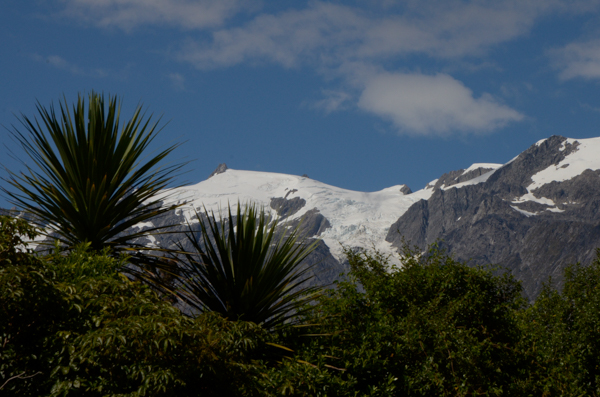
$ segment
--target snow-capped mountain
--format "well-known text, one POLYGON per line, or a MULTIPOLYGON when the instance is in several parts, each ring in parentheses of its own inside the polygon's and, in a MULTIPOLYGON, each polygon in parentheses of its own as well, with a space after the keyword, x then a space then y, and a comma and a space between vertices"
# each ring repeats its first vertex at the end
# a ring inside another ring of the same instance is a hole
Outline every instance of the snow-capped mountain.
MULTIPOLYGON (((165 192, 168 202, 187 202, 186 206, 154 224, 180 223, 194 222, 195 211, 218 211, 230 204, 254 202, 261 205, 284 223, 295 225, 301 221, 302 229, 308 236, 321 238, 323 243, 307 262, 318 263, 314 270, 315 282, 330 283, 345 269, 342 245, 349 248, 377 249, 385 253, 395 253, 403 236, 413 244, 423 247, 438 240, 459 260, 470 260, 474 264, 496 263, 506 267, 522 280, 526 294, 534 298, 549 275, 559 279, 564 265, 579 261, 586 263, 594 257, 596 247, 600 246, 600 138, 578 140, 555 136, 538 142, 506 164, 474 164, 466 169, 450 172, 427 184, 423 189, 413 192, 404 184, 369 193, 346 190, 302 176, 228 169, 223 163, 208 179, 196 184, 165 192)), ((169 243, 156 236, 149 243, 164 245, 169 243)))
POLYGON ((284 218, 286 222, 304 219, 308 214, 318 212, 326 219, 327 223, 318 233, 306 237, 320 237, 327 245, 337 259, 343 259, 341 245, 350 247, 371 248, 392 252, 391 244, 385 241, 390 225, 412 205, 419 200, 426 199, 432 194, 433 189, 423 189, 412 194, 406 185, 395 186, 376 192, 360 192, 343 189, 304 177, 276 173, 248 171, 229 169, 221 165, 222 171, 195 185, 189 186, 171 191, 171 202, 188 201, 189 207, 179 212, 189 220, 194 219, 194 208, 202 212, 206 209, 218 213, 219 209, 226 208, 229 202, 236 207, 238 200, 241 204, 252 202, 261 205, 275 217, 284 218))
POLYGON ((579 262, 587 264, 595 257, 595 249, 600 246, 600 138, 578 140, 554 136, 538 142, 506 164, 465 181, 458 181, 465 174, 460 172, 446 174, 439 179, 431 196, 415 204, 392 225, 386 238, 395 248, 400 245, 402 236, 419 246, 424 246, 438 240, 458 259, 477 264, 498 264, 507 268, 522 282, 526 293, 531 299, 538 295, 543 282, 550 276, 560 283, 563 268, 568 264, 579 262))

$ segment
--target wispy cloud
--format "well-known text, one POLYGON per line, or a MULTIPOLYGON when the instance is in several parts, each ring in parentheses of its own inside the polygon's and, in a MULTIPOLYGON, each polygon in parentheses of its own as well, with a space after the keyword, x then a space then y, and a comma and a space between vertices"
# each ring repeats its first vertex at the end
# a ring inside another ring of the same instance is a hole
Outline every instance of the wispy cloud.
POLYGON ((278 14, 261 14, 242 26, 215 30, 210 40, 190 41, 182 47, 178 55, 180 60, 191 63, 200 69, 221 68, 243 63, 275 63, 287 68, 312 67, 324 74, 337 76, 350 90, 342 87, 324 92, 324 99, 316 102, 314 106, 327 112, 355 106, 392 121, 400 132, 416 134, 448 134, 456 131, 478 133, 496 130, 511 122, 523 120, 522 114, 499 102, 488 94, 475 98, 470 90, 460 82, 445 74, 433 76, 384 72, 382 65, 389 60, 402 61, 403 57, 421 55, 437 60, 458 62, 484 56, 489 48, 526 34, 540 15, 559 6, 559 2, 529 2, 515 1, 493 2, 458 2, 450 1, 408 6, 398 13, 367 13, 359 8, 323 2, 311 2, 307 8, 286 11, 278 14))
POLYGON ((175 26, 190 29, 201 29, 218 27, 226 20, 244 8, 243 0, 64 0, 64 8, 62 14, 69 17, 73 17, 101 27, 116 27, 127 31, 141 25, 154 24, 175 26))
POLYGON ((593 79, 600 79, 600 39, 596 39, 584 42, 577 42, 569 44, 562 48, 551 51, 550 55, 553 59, 556 67, 560 70, 560 79, 567 80, 576 78, 593 79))
POLYGON ((328 113, 335 112, 333 111, 343 110, 348 108, 353 97, 351 94, 345 91, 337 90, 322 90, 323 98, 313 103, 312 106, 313 108, 320 109, 328 113))
POLYGON ((212 35, 212 39, 190 42, 181 49, 179 57, 202 69, 228 66, 249 61, 268 61, 291 67, 307 63, 333 65, 349 61, 376 61, 413 54, 422 54, 439 59, 455 58, 479 55, 494 45, 514 39, 528 32, 537 17, 552 8, 553 1, 543 2, 451 2, 435 2, 436 7, 424 6, 393 15, 386 13, 372 15, 359 8, 321 2, 314 2, 304 9, 287 11, 277 14, 262 14, 242 26, 217 30, 212 35))
POLYGON ((484 94, 478 98, 474 97, 472 91, 450 76, 445 74, 430 75, 416 74, 383 73, 368 81, 358 103, 360 108, 390 120, 402 133, 429 135, 444 135, 454 131, 477 133, 485 133, 504 126, 508 123, 521 120, 525 117, 518 112, 500 103, 489 94, 484 94))
POLYGON ((45 63, 57 69, 65 71, 77 75, 92 77, 104 77, 108 74, 105 70, 100 68, 92 69, 84 69, 77 65, 66 60, 60 56, 54 55, 42 56, 38 54, 32 54, 31 58, 36 61, 45 63))
MULTIPOLYGON (((324 77, 337 79, 339 86, 323 92, 324 98, 313 105, 326 112, 357 107, 392 121, 399 131, 417 134, 448 134, 455 131, 476 133, 498 129, 510 122, 522 120, 524 115, 487 94, 477 97, 461 82, 446 74, 432 74, 443 70, 430 69, 436 64, 486 64, 486 54, 496 46, 526 35, 540 17, 556 11, 580 12, 587 7, 596 7, 596 1, 529 0, 481 1, 444 0, 395 2, 386 0, 370 4, 368 9, 339 2, 309 1, 305 7, 297 7, 274 13, 256 12, 252 18, 230 18, 248 6, 243 0, 64 0, 67 12, 101 26, 114 26, 125 29, 145 24, 176 26, 190 30, 186 41, 174 52, 176 59, 193 65, 200 70, 219 69, 241 64, 275 63, 285 68, 311 68, 324 77), (416 56, 430 60, 429 75, 409 73, 419 68, 406 69, 406 59, 416 56)), ((183 84, 174 76, 170 76, 171 84, 183 84)))
POLYGON ((184 76, 178 73, 171 73, 167 75, 167 76, 173 88, 177 90, 181 91, 185 90, 185 80, 184 76))

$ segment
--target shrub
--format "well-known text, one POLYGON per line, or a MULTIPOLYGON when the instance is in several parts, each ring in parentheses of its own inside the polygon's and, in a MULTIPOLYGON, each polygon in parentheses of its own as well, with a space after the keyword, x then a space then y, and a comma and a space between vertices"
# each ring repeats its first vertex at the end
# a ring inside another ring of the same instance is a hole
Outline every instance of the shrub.
POLYGON ((566 267, 564 274, 564 285, 561 292, 554 288, 551 281, 546 284, 536 301, 523 315, 523 322, 526 332, 526 344, 536 362, 531 375, 532 381, 547 395, 592 396, 600 395, 600 250, 598 250, 596 259, 588 267, 577 264, 566 267))
MULTIPOLYGON (((65 256, 57 252, 42 259, 17 249, 0 263, 0 342, 0 385, 2 392, 17 396, 88 396, 121 395, 125 396, 216 395, 253 395, 263 367, 254 362, 268 352, 269 333, 253 323, 228 321, 215 313, 206 313, 194 319, 187 317, 145 285, 131 281, 117 272, 123 260, 92 252, 83 244, 65 256)), ((21 221, 2 218, 2 224, 23 225, 21 221)), ((2 234, 0 241, 20 241, 2 234)), ((19 229, 4 226, 3 231, 19 229)))
MULTIPOLYGON (((322 299, 304 321, 315 325, 313 332, 330 335, 299 343, 299 336, 292 340, 300 344, 304 360, 315 362, 322 360, 332 367, 343 369, 344 379, 355 382, 355 386, 360 395, 393 396, 399 395, 422 396, 459 395, 519 395, 520 384, 516 381, 522 376, 524 365, 521 354, 517 350, 521 335, 516 311, 524 307, 520 286, 510 274, 495 275, 493 269, 473 268, 454 260, 433 246, 425 256, 405 246, 402 255, 402 267, 389 266, 386 258, 378 254, 347 252, 351 268, 350 280, 338 283, 338 287, 322 299)), ((334 374, 340 370, 330 369, 334 374)))

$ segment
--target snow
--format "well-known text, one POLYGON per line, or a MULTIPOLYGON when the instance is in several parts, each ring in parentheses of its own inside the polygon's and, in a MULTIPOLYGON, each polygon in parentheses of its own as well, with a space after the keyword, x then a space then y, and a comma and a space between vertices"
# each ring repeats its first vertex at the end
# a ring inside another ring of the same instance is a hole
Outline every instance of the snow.
POLYGON ((175 189, 168 192, 168 202, 190 200, 190 206, 183 210, 188 220, 193 218, 193 207, 217 212, 221 209, 225 209, 230 202, 233 207, 239 203, 255 203, 262 206, 275 217, 277 213, 269 207, 271 198, 282 197, 289 199, 299 197, 306 200, 306 205, 289 219, 297 219, 316 207, 332 226, 320 236, 330 249, 333 255, 339 258, 343 257, 342 245, 370 249, 375 248, 387 253, 393 252, 390 244, 384 241, 390 227, 412 204, 422 199, 428 199, 433 192, 428 188, 406 195, 399 190, 405 185, 397 185, 375 192, 361 192, 348 190, 336 187, 308 178, 284 174, 229 169, 223 173, 215 175, 210 178, 195 185, 175 189))
POLYGON ((485 182, 495 171, 496 170, 493 170, 486 173, 472 179, 459 183, 449 186, 442 186, 440 189, 445 190, 453 188, 461 188, 465 186, 478 184, 481 183, 485 182))
POLYGON ((511 208, 520 213, 526 216, 527 217, 534 216, 538 214, 539 213, 534 213, 520 209, 514 206, 511 206, 511 208))
POLYGON ((155 236, 150 234, 145 236, 150 240, 150 243, 147 245, 150 247, 159 247, 158 241, 157 240, 155 236))
POLYGON ((478 184, 484 182, 498 169, 503 166, 502 164, 490 163, 475 163, 463 171, 462 175, 474 170, 482 168, 491 170, 479 176, 463 182, 449 186, 442 186, 441 189, 445 190, 453 188, 461 188, 465 186, 478 184))
POLYGON ((600 169, 600 138, 578 139, 572 139, 568 138, 563 145, 563 151, 566 143, 573 144, 577 142, 579 144, 575 150, 564 158, 557 166, 553 165, 539 172, 532 176, 533 183, 527 187, 531 191, 553 181, 562 182, 573 178, 579 175, 587 169, 596 170, 600 169))
POLYGON ((426 185, 425 189, 433 189, 436 183, 438 182, 439 178, 437 179, 435 179, 430 182, 426 185))
POLYGON ((545 205, 553 207, 557 205, 552 200, 548 198, 542 197, 539 198, 534 196, 532 193, 529 192, 524 195, 513 200, 512 203, 522 203, 528 201, 534 202, 545 205))
POLYGON ((139 227, 140 229, 147 228, 145 227, 150 228, 154 227, 154 224, 152 222, 148 221, 149 222, 141 222, 136 224, 135 227, 139 227))
MULTIPOLYGON (((578 143, 576 149, 556 165, 553 165, 535 174, 531 177, 532 183, 527 187, 528 193, 515 199, 512 203, 518 203, 527 201, 531 201, 550 206, 547 210, 553 212, 563 212, 564 210, 557 208, 553 200, 544 197, 538 198, 534 196, 531 192, 545 185, 554 181, 561 182, 569 180, 579 175, 587 169, 596 170, 600 169, 600 138, 578 139, 567 138, 559 150, 564 151, 567 144, 573 144, 578 143)), ((538 144, 544 141, 542 139, 538 144)))
MULTIPOLYGON (((194 223, 194 209, 218 212, 229 204, 235 207, 239 201, 243 204, 254 203, 264 207, 271 215, 276 216, 276 212, 270 208, 271 198, 282 197, 289 199, 300 197, 306 201, 306 205, 289 219, 295 220, 316 207, 332 226, 320 236, 338 259, 343 257, 342 245, 350 247, 375 248, 385 253, 393 253, 390 243, 385 242, 385 238, 391 225, 417 201, 431 197, 436 179, 427 184, 424 189, 405 195, 399 190, 405 185, 397 185, 375 192, 358 192, 331 186, 309 178, 285 174, 228 169, 224 173, 217 174, 206 180, 194 185, 166 191, 164 198, 167 203, 189 201, 189 205, 181 210, 188 220, 194 223)), ((576 150, 570 154, 557 166, 552 166, 534 175, 525 195, 514 199, 513 204, 532 201, 548 206, 545 211, 562 212, 552 200, 543 197, 538 198, 533 195, 533 190, 552 181, 564 181, 579 175, 586 169, 600 169, 600 138, 578 140, 566 139, 569 144, 580 143, 576 150)), ((464 173, 481 168, 489 168, 491 171, 467 181, 447 187, 442 189, 458 188, 485 182, 493 173, 504 165, 493 163, 476 163, 465 169, 464 173)), ((513 206, 513 209, 527 216, 533 216, 539 214, 525 211, 513 206)), ((539 146, 544 140, 535 143, 539 146)))
MULTIPOLYGON (((550 207, 544 210, 554 212, 564 212, 564 210, 557 208, 555 202, 549 198, 543 197, 535 197, 530 191, 524 195, 513 200, 512 203, 516 204, 521 203, 528 201, 534 202, 545 205, 550 207)), ((528 213, 532 215, 536 215, 539 213, 528 213)), ((515 209, 517 208, 510 206, 515 209)), ((523 210, 518 210, 521 211, 523 210)))
POLYGON ((463 174, 480 168, 492 169, 495 170, 503 166, 503 164, 491 163, 475 163, 471 165, 471 166, 464 170, 463 174))

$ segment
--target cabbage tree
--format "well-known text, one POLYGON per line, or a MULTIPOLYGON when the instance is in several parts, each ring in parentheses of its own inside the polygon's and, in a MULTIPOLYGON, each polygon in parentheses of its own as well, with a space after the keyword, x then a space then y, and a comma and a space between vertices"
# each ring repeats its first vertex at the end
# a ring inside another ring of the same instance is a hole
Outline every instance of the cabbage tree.
POLYGON ((121 122, 121 101, 114 96, 105 96, 92 91, 86 98, 80 94, 76 103, 70 110, 65 97, 57 110, 52 103, 48 109, 37 102, 37 116, 32 119, 22 114, 19 120, 23 128, 19 129, 13 125, 10 131, 32 162, 23 173, 8 170, 8 177, 3 180, 11 186, 1 188, 12 203, 29 214, 46 232, 68 249, 86 241, 93 250, 99 251, 109 246, 115 254, 128 250, 143 248, 134 243, 135 239, 156 231, 156 229, 142 231, 134 226, 171 211, 179 205, 163 205, 157 195, 170 185, 183 164, 163 165, 163 161, 179 145, 172 145, 149 155, 147 150, 159 132, 158 121, 151 122, 152 116, 146 117, 141 105, 137 106, 129 120, 121 122))
POLYGON ((253 205, 242 206, 238 203, 236 215, 232 216, 231 206, 225 216, 207 212, 205 216, 195 213, 201 230, 201 236, 190 226, 186 234, 188 244, 186 248, 181 243, 179 249, 187 252, 178 258, 179 274, 177 280, 179 297, 196 310, 217 312, 231 320, 240 320, 253 322, 269 328, 290 320, 300 312, 302 307, 318 294, 318 287, 308 287, 303 284, 310 279, 306 273, 311 268, 304 265, 303 261, 316 247, 319 241, 310 244, 300 237, 298 228, 286 232, 284 226, 279 229, 277 220, 271 221, 265 211, 253 205))

